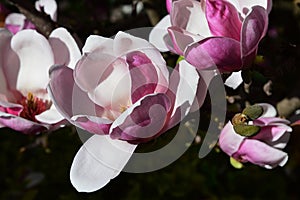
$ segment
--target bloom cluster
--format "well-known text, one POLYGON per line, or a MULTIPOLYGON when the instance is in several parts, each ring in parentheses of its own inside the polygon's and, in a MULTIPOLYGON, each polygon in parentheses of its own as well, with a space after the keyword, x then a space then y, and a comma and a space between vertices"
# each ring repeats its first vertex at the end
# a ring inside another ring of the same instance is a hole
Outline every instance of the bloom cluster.
MULTIPOLYGON (((35 134, 56 129, 67 124, 71 124, 94 135, 85 142, 74 158, 70 174, 71 182, 78 191, 91 192, 103 187, 123 170, 139 144, 148 142, 158 137, 182 122, 189 114, 197 112, 204 102, 210 83, 219 73, 231 75, 224 84, 235 89, 243 81, 240 70, 250 70, 255 60, 260 42, 266 34, 268 26, 268 18, 272 5, 270 0, 253 1, 249 0, 166 0, 166 6, 169 14, 156 25, 149 35, 149 41, 121 31, 112 38, 108 38, 97 35, 89 35, 81 49, 67 29, 60 27, 53 30, 47 38, 35 29, 35 25, 22 14, 12 13, 5 17, 4 28, 0 30, 0 128, 7 127, 26 134, 35 134), (170 51, 179 57, 177 64, 169 69, 161 53, 170 51)), ((219 147, 231 157, 240 162, 249 162, 267 168, 273 168, 277 166, 284 166, 289 156, 282 150, 288 142, 291 129, 288 120, 276 117, 276 109, 267 103, 247 108, 228 122, 220 132, 219 147)), ((36 10, 50 16, 52 21, 57 21, 57 3, 53 0, 38 0, 35 5, 36 10)))

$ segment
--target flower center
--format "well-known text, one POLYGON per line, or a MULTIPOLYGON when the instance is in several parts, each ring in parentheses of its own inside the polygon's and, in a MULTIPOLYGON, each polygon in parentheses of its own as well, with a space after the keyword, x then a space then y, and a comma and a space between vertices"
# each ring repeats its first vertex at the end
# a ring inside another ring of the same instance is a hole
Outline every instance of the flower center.
POLYGON ((23 97, 21 101, 19 102, 23 107, 23 109, 20 115, 22 117, 32 121, 37 121, 35 118, 36 115, 38 115, 47 110, 51 107, 52 103, 51 101, 45 100, 36 97, 35 98, 33 94, 29 92, 26 99, 26 97, 23 97))

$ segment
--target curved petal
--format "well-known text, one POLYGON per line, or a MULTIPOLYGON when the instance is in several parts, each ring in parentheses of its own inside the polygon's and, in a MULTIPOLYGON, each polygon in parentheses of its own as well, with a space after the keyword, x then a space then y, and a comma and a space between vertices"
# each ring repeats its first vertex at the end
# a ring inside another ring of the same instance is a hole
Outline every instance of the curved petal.
POLYGON ((169 14, 171 12, 173 0, 166 0, 166 7, 169 14))
POLYGON ((287 132, 292 132, 292 128, 284 124, 280 125, 273 125, 262 127, 260 132, 251 138, 253 139, 257 139, 268 143, 271 142, 277 141, 280 138, 285 134, 290 134, 287 132))
POLYGON ((268 25, 268 15, 267 11, 263 8, 259 6, 255 6, 251 11, 246 17, 244 21, 243 20, 241 35, 241 51, 243 62, 243 66, 249 67, 249 66, 252 62, 256 53, 258 46, 258 45, 261 40, 265 35, 267 31, 268 25))
POLYGON ((45 89, 48 83, 49 79, 48 75, 48 71, 54 63, 53 53, 50 45, 45 37, 33 30, 24 30, 19 32, 12 38, 11 42, 11 46, 18 56, 20 61, 20 66, 18 75, 17 86, 16 88, 23 93, 24 96, 27 96, 27 93, 37 91, 41 89, 45 89))
POLYGON ((219 143, 220 147, 224 152, 230 156, 231 156, 236 153, 239 149, 241 145, 245 139, 246 138, 237 134, 236 134, 231 123, 232 122, 228 122, 222 130, 219 139, 219 143))
POLYGON ((168 28, 168 31, 170 36, 172 40, 173 47, 177 54, 182 55, 183 55, 186 48, 189 45, 199 41, 204 38, 202 36, 193 34, 188 32, 183 29, 177 27, 171 26, 173 27, 168 28))
POLYGON ((109 181, 117 176, 121 171, 124 167, 135 150, 136 146, 123 141, 117 140, 113 140, 108 136, 103 136, 95 135, 88 139, 83 145, 77 153, 73 161, 70 172, 70 176, 71 182, 76 189, 80 192, 92 192, 97 190, 105 186, 109 181))
POLYGON ((253 121, 254 126, 255 125, 264 126, 270 125, 283 124, 283 125, 286 124, 290 124, 290 120, 289 122, 288 120, 277 117, 259 117, 259 118, 253 121))
MULTIPOLYGON (((131 84, 132 86, 130 74, 127 63, 121 59, 117 59, 109 66, 102 76, 98 76, 99 82, 96 87, 93 91, 89 91, 88 94, 91 100, 97 104, 105 108, 111 109, 115 111, 122 111, 123 108, 131 104, 131 84)), ((103 65, 102 67, 106 68, 103 65)))
POLYGON ((178 123, 189 113, 190 109, 194 102, 196 98, 197 89, 199 81, 199 75, 196 69, 184 60, 182 60, 175 69, 171 75, 170 80, 170 89, 167 94, 172 101, 172 112, 170 116, 170 120, 167 125, 168 129, 174 126, 178 123))
POLYGON ((71 35, 65 28, 58 28, 54 30, 50 34, 49 38, 49 42, 53 50, 54 56, 54 64, 65 65, 73 69, 74 69, 77 62, 81 57, 81 54, 79 49, 74 38, 71 35))
POLYGON ((164 94, 160 93, 146 96, 138 101, 121 114, 113 123, 110 129, 110 134, 112 138, 130 141, 136 143, 149 141, 160 134, 163 127, 167 119, 167 115, 170 109, 170 103, 169 98, 164 94))
POLYGON ((57 4, 55 0, 39 0, 35 2, 35 7, 39 12, 43 11, 47 14, 50 15, 51 19, 54 21, 58 20, 57 19, 57 4))
POLYGON ((185 57, 188 62, 200 70, 213 68, 216 65, 220 71, 227 71, 232 72, 241 69, 241 60, 240 43, 230 38, 216 37, 205 39, 197 43, 191 45, 186 49, 185 53, 185 57))
POLYGON ((49 124, 55 124, 63 120, 64 118, 56 109, 54 105, 52 105, 51 108, 45 111, 40 114, 35 116, 36 120, 37 120, 42 123, 49 124))
POLYGON ((158 76, 155 67, 147 56, 141 52, 133 52, 126 55, 126 62, 128 63, 130 72, 131 82, 131 95, 132 103, 134 103, 142 97, 146 95, 154 93, 158 83, 158 76))
POLYGON ((224 84, 229 87, 233 89, 235 89, 242 84, 243 80, 242 78, 241 71, 237 71, 239 72, 233 72, 226 80, 224 84))
POLYGON ((94 35, 90 35, 86 40, 86 41, 83 48, 82 47, 82 52, 85 53, 91 52, 97 49, 99 53, 100 52, 106 54, 112 54, 113 50, 113 39, 109 38, 101 37, 103 36, 94 35))
POLYGON ((25 134, 34 134, 38 133, 47 129, 49 129, 49 126, 43 124, 39 124, 17 116, 11 114, 5 113, 4 113, 0 111, 0 123, 2 126, 10 128, 17 131, 21 132, 25 134))
POLYGON ((162 52, 166 52, 170 50, 169 49, 166 44, 168 39, 167 40, 168 35, 167 28, 171 26, 170 15, 167 15, 159 21, 151 31, 149 37, 149 42, 152 44, 162 52))
POLYGON ((93 116, 81 115, 75 115, 77 116, 73 116, 71 119, 75 125, 91 133, 96 134, 102 135, 107 134, 105 135, 109 134, 109 131, 112 121, 108 119, 93 116))
POLYGON ((11 103, 6 101, 0 100, 0 111, 5 113, 10 114, 17 116, 19 116, 19 115, 22 111, 23 110, 23 106, 19 104, 11 103))
POLYGON ((187 31, 191 33, 200 35, 204 37, 208 37, 211 36, 211 35, 208 24, 206 19, 204 5, 204 1, 199 2, 194 0, 186 0, 184 1, 177 1, 173 3, 173 6, 171 14, 171 22, 172 26, 176 26, 187 31))
POLYGON ((211 33, 216 36, 220 36, 227 37, 240 41, 240 35, 242 23, 239 17, 239 14, 237 10, 233 5, 226 1, 220 0, 206 0, 206 16, 211 33))
POLYGON ((262 107, 263 109, 263 113, 260 117, 260 118, 269 117, 275 117, 277 115, 277 111, 276 111, 275 107, 270 104, 266 103, 258 103, 260 104, 256 104, 262 107))
POLYGON ((240 147, 239 151, 233 155, 233 157, 243 162, 247 162, 248 161, 252 163, 268 169, 271 169, 279 165, 280 166, 284 166, 288 159, 288 154, 280 150, 274 148, 264 143, 257 140, 247 139, 246 138, 240 147))
POLYGON ((72 123, 71 118, 76 115, 82 115, 99 116, 103 113, 103 109, 92 102, 89 98, 86 93, 85 93, 75 84, 73 76, 73 70, 65 66, 59 66, 53 67, 50 71, 50 82, 48 88, 48 92, 51 97, 56 108, 60 113, 62 115, 72 123))

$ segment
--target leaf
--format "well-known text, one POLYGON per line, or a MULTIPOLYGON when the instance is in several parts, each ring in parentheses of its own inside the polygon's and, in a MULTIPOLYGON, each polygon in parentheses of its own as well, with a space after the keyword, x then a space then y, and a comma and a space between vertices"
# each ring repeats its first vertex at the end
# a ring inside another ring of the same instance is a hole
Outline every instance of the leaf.
POLYGON ((263 113, 263 108, 261 106, 257 105, 251 105, 253 106, 249 106, 244 109, 242 113, 249 117, 249 118, 253 120, 259 118, 263 113))
POLYGON ((259 134, 259 132, 261 128, 258 126, 251 125, 237 124, 239 125, 234 125, 233 127, 236 133, 242 136, 248 137, 256 135, 258 132, 259 134))

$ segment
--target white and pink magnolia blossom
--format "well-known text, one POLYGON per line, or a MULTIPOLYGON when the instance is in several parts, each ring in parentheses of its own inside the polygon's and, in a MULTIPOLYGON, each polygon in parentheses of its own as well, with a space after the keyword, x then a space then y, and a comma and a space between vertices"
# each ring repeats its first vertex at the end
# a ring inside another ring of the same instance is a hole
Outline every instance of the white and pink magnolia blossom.
POLYGON ((272 105, 268 104, 257 104, 263 107, 264 113, 258 118, 253 121, 253 125, 260 126, 261 128, 259 132, 253 136, 247 137, 242 136, 236 133, 231 122, 227 123, 221 132, 219 140, 220 148, 227 154, 237 160, 244 163, 246 162, 250 162, 256 165, 269 169, 279 166, 284 166, 288 159, 288 154, 283 151, 289 139, 291 130, 293 129, 289 126, 290 122, 288 120, 276 117, 276 110, 272 105))
POLYGON ((173 1, 167 0, 167 7, 171 14, 168 15, 159 22, 153 31, 150 40, 154 44, 162 51, 170 50, 180 55, 184 56, 187 61, 198 69, 210 69, 213 62, 221 72, 231 72, 240 70, 240 69, 249 67, 256 55, 259 42, 265 36, 268 24, 268 14, 271 8, 271 0, 254 1, 248 0, 204 0, 200 1, 194 0, 181 0, 173 1), (170 6, 172 1, 172 7, 170 6))
MULTIPOLYGON (((19 31, 26 29, 35 29, 35 28, 34 24, 29 21, 23 14, 19 13, 10 13, 5 19, 5 28, 6 28, 14 34, 15 34, 19 31)), ((55 0, 37 0, 35 3, 35 9, 40 12, 44 12, 49 15, 52 20, 55 21, 57 20, 57 4, 55 0)))
POLYGON ((72 184, 79 191, 89 192, 97 190, 106 185, 110 180, 118 175, 128 161, 135 149, 137 144, 148 141, 157 137, 180 122, 190 111, 199 108, 206 94, 206 85, 202 83, 197 70, 184 61, 179 63, 180 67, 176 67, 170 76, 165 62, 159 51, 146 40, 132 36, 120 31, 113 39, 93 35, 88 38, 83 48, 83 55, 73 70, 64 66, 54 66, 51 71, 49 90, 56 106, 63 115, 73 124, 94 134, 80 149, 74 159, 70 175, 72 184))
POLYGON ((57 28, 51 34, 49 40, 34 30, 23 30, 14 35, 6 29, 0 29, 0 95, 0 127, 7 127, 26 134, 35 134, 45 130, 52 129, 64 119, 57 111, 46 91, 49 80, 48 72, 50 67, 55 64, 69 64, 74 66, 75 60, 81 56, 80 52, 75 42, 69 33, 64 28, 57 28), (60 55, 64 55, 64 59, 61 59, 60 55))

